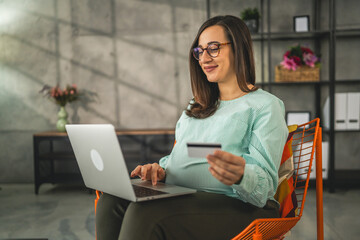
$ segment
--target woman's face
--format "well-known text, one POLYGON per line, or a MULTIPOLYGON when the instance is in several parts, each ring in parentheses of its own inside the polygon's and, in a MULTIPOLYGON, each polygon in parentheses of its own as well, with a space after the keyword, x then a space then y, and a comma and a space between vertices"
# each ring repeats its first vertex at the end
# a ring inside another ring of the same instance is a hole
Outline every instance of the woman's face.
MULTIPOLYGON (((234 65, 234 55, 232 51, 231 45, 220 45, 220 52, 217 57, 213 58, 205 51, 199 59, 199 63, 209 82, 223 83, 236 80, 236 75, 234 65)), ((216 42, 219 43, 225 43, 229 42, 224 31, 223 27, 216 25, 206 28, 201 34, 198 43, 200 48, 207 48, 209 44, 216 42)))

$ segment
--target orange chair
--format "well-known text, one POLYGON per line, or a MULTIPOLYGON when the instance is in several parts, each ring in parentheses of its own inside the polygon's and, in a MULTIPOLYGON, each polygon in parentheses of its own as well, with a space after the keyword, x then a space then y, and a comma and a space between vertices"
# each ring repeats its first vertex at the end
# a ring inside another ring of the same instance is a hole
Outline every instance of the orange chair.
MULTIPOLYGON (((319 124, 320 120, 317 117, 316 119, 298 126, 297 131, 293 133, 291 142, 294 165, 293 187, 295 191, 299 208, 294 217, 265 219, 260 219, 254 220, 251 224, 232 240, 243 240, 252 239, 256 240, 275 239, 283 239, 285 234, 293 228, 300 219, 302 215, 306 197, 314 154, 316 148, 316 187, 317 221, 317 240, 323 240, 323 198, 322 194, 323 190, 322 175, 322 151, 321 147, 322 139, 322 130, 319 124)), ((97 198, 95 200, 95 215, 96 213, 96 206, 101 192, 96 191, 97 198)))
POLYGON ((303 212, 309 181, 315 151, 316 149, 316 197, 317 219, 317 240, 324 240, 323 223, 323 202, 322 163, 322 151, 321 147, 322 141, 322 130, 319 124, 320 120, 318 118, 298 126, 298 130, 294 133, 292 143, 294 166, 294 187, 299 208, 295 216, 295 217, 265 219, 256 219, 251 224, 232 240, 250 240, 283 239, 285 234, 291 230, 301 218, 303 212))

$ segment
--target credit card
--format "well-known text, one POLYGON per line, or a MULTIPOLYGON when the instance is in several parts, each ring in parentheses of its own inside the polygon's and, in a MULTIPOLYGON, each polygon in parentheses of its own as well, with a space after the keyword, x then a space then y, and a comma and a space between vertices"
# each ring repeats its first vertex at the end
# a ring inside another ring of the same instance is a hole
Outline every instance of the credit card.
POLYGON ((194 142, 190 143, 191 142, 187 143, 188 156, 190 157, 197 158, 207 158, 205 157, 209 154, 213 154, 215 150, 221 150, 221 144, 219 143, 196 143, 194 142))

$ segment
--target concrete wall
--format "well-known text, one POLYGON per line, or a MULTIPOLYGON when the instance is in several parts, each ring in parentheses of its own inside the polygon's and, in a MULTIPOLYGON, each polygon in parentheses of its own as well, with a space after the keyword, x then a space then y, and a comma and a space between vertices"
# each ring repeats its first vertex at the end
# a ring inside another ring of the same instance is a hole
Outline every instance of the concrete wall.
MULTIPOLYGON (((33 182, 33 162, 32 135, 36 132, 55 129, 58 108, 54 103, 43 97, 38 92, 44 84, 54 85, 59 84, 63 87, 67 84, 76 83, 80 89, 85 89, 97 92, 98 97, 97 101, 88 103, 80 102, 71 103, 67 107, 70 123, 112 123, 118 128, 173 128, 182 110, 192 96, 190 87, 187 56, 190 45, 200 25, 206 18, 206 0, 29 0, 0 0, 0 182, 33 182)), ((314 16, 313 0, 293 1, 271 0, 271 31, 292 31, 292 16, 297 15, 310 15, 312 29, 314 16)), ((337 59, 336 78, 341 79, 359 79, 359 68, 354 64, 348 64, 342 59, 349 58, 356 63, 354 49, 360 49, 358 38, 342 39, 337 48, 337 59)), ((305 86, 300 89, 280 87, 272 89, 273 93, 283 99, 288 110, 310 110, 314 112, 314 92, 313 87, 305 86)), ((211 16, 222 14, 230 14, 238 16, 244 7, 260 7, 260 1, 242 0, 211 0, 210 4, 211 16)), ((359 2, 354 0, 337 1, 338 27, 360 27, 359 17, 355 9, 359 9, 359 2)), ((348 150, 342 150, 341 143, 337 149, 337 158, 344 158, 349 152, 353 155, 359 156, 357 144, 352 143, 358 134, 337 136, 337 142, 346 143, 348 150)), ((282 55, 287 48, 298 41, 281 41, 272 43, 271 69, 281 61, 282 55)), ((328 80, 328 69, 327 40, 322 41, 322 80, 328 80)), ((261 62, 261 42, 254 42, 257 74, 259 82, 262 75, 261 62)), ((328 2, 324 0, 320 2, 322 7, 321 22, 322 29, 328 29, 328 2)), ((339 163, 340 168, 360 167, 357 158, 345 164, 339 163)), ((264 81, 270 80, 267 71, 268 62, 265 61, 264 81)), ((302 40, 301 43, 313 46, 313 40, 302 40)), ((266 7, 264 17, 263 29, 267 29, 266 7)), ((267 47, 265 43, 263 59, 267 60, 267 47)), ((323 103, 328 93, 324 87, 322 97, 323 103)), ((357 86, 338 91, 359 90, 357 86)))
POLYGON ((71 123, 111 123, 120 129, 137 128, 173 128, 183 109, 192 96, 190 86, 188 68, 188 51, 199 26, 206 18, 206 2, 201 0, 170 1, 150 0, 31 0, 0 0, 0 182, 33 182, 33 162, 32 135, 37 132, 54 129, 57 118, 58 106, 38 93, 44 84, 65 86, 73 83, 77 84, 79 89, 85 89, 97 92, 98 96, 97 101, 89 103, 74 102, 66 106, 71 123))

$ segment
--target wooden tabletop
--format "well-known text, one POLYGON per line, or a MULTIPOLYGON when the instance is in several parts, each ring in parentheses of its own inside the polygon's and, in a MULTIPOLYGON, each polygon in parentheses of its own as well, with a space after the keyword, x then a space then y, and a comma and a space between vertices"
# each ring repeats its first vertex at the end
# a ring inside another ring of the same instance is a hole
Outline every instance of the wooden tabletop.
MULTIPOLYGON (((175 130, 173 129, 128 129, 124 130, 116 130, 116 134, 119 135, 171 135, 175 134, 175 130)), ((67 133, 65 132, 61 132, 54 130, 50 131, 46 131, 37 133, 35 133, 34 136, 41 137, 63 136, 67 136, 67 133)))

